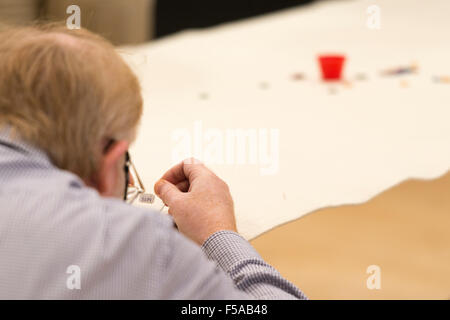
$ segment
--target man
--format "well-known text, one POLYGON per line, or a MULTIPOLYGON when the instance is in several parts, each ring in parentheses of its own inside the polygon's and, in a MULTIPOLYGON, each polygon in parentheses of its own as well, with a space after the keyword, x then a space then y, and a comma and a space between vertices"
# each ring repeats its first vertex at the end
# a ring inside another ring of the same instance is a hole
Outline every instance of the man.
POLYGON ((304 298, 302 292, 261 259, 255 250, 236 231, 232 200, 227 185, 203 165, 190 159, 169 170, 155 186, 155 192, 168 205, 170 216, 130 206, 123 201, 128 179, 127 166, 128 149, 136 134, 136 130, 142 111, 142 99, 137 79, 108 42, 84 30, 70 31, 56 25, 7 30, 0 35, 0 299, 11 299, 284 299, 304 298), (175 221, 179 231, 172 227, 175 221))

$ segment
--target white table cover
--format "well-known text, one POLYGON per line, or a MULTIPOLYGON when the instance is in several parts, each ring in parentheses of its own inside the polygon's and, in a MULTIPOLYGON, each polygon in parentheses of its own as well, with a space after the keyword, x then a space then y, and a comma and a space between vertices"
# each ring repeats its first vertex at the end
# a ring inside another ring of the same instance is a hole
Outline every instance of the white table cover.
MULTIPOLYGON (((145 112, 137 141, 132 150, 133 159, 148 189, 152 190, 154 184, 175 161, 173 153, 181 147, 180 134, 190 135, 191 154, 203 160, 229 184, 235 201, 238 229, 248 240, 272 228, 324 207, 361 203, 408 178, 434 179, 450 170, 450 84, 432 82, 432 76, 450 74, 450 0, 385 0, 373 1, 328 1, 200 31, 188 31, 141 46, 120 49, 141 79, 145 101, 145 112), (276 152, 271 167, 257 155, 256 164, 245 158, 245 164, 227 164, 226 133, 236 129, 253 130, 264 137, 257 140, 257 147, 276 152), (322 52, 346 53, 345 78, 352 81, 352 86, 333 84, 333 93, 320 79, 316 58, 322 52), (380 69, 418 63, 418 74, 387 77, 380 76, 380 69), (374 3, 381 9, 381 30, 367 28, 367 8, 374 3), (222 138, 225 164, 208 163, 205 151, 219 145, 222 138), (299 72, 306 74, 305 80, 293 81, 292 75, 299 72), (367 81, 353 81, 357 73, 367 74, 367 81), (270 143, 270 132, 274 133, 274 142, 270 143)), ((159 202, 153 205, 158 209, 162 206, 159 202)))

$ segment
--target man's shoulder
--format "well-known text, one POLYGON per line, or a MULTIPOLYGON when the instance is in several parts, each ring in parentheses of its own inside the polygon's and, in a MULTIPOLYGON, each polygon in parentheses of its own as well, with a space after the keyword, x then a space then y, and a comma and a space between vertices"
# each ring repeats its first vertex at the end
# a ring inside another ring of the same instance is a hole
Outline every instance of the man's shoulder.
MULTIPOLYGON (((126 297, 131 298, 154 297, 158 294, 157 284, 167 266, 172 225, 170 217, 158 212, 131 206, 118 199, 103 198, 95 190, 79 184, 70 174, 58 175, 58 178, 46 176, 49 180, 31 177, 26 184, 21 186, 14 182, 10 188, 0 188, 0 234, 2 238, 0 249, 0 279, 9 293, 9 297, 24 297, 25 293, 36 298, 94 298, 98 297, 121 298, 126 297), (70 290, 66 288, 67 271, 70 266, 77 266, 84 276, 82 291, 70 290), (49 289, 43 289, 35 292, 33 288, 39 288, 44 278, 49 289)), ((5 297, 4 292, 0 291, 0 298, 5 297)))
POLYGON ((119 199, 102 197, 95 189, 88 187, 73 174, 62 171, 56 172, 52 170, 45 174, 45 178, 31 176, 19 183, 10 183, 8 188, 0 187, 0 202, 3 218, 6 219, 8 215, 14 216, 14 220, 26 225, 40 228, 50 225, 56 226, 62 230, 77 227, 78 231, 89 232, 107 228, 109 233, 120 232, 125 233, 129 230, 125 227, 136 224, 157 230, 172 227, 171 217, 154 210, 132 206, 119 199))

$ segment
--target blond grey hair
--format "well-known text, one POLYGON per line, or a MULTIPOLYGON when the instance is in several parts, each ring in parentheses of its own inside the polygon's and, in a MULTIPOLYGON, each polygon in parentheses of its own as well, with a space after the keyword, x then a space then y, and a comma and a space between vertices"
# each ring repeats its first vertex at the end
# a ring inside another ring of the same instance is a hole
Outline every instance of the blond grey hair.
POLYGON ((142 114, 143 103, 138 80, 110 43, 86 30, 68 30, 63 26, 51 24, 37 26, 12 28, 0 32, 0 126, 9 126, 24 140, 36 146, 47 153, 52 162, 59 168, 73 172, 83 178, 90 178, 98 168, 99 160, 103 151, 101 147, 107 140, 133 140, 135 131, 142 114))

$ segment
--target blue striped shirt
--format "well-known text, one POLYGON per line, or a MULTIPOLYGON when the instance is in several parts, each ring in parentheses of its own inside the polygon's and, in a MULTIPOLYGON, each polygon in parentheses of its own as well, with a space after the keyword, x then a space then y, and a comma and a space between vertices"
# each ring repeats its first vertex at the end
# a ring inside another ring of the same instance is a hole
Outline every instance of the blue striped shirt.
POLYGON ((118 199, 101 197, 96 190, 86 186, 78 176, 55 167, 45 153, 17 139, 11 137, 8 130, 3 129, 0 133, 0 299, 305 299, 304 294, 263 260, 250 244, 235 232, 223 231, 215 233, 200 247, 175 230, 170 216, 157 212, 131 206, 118 199))

